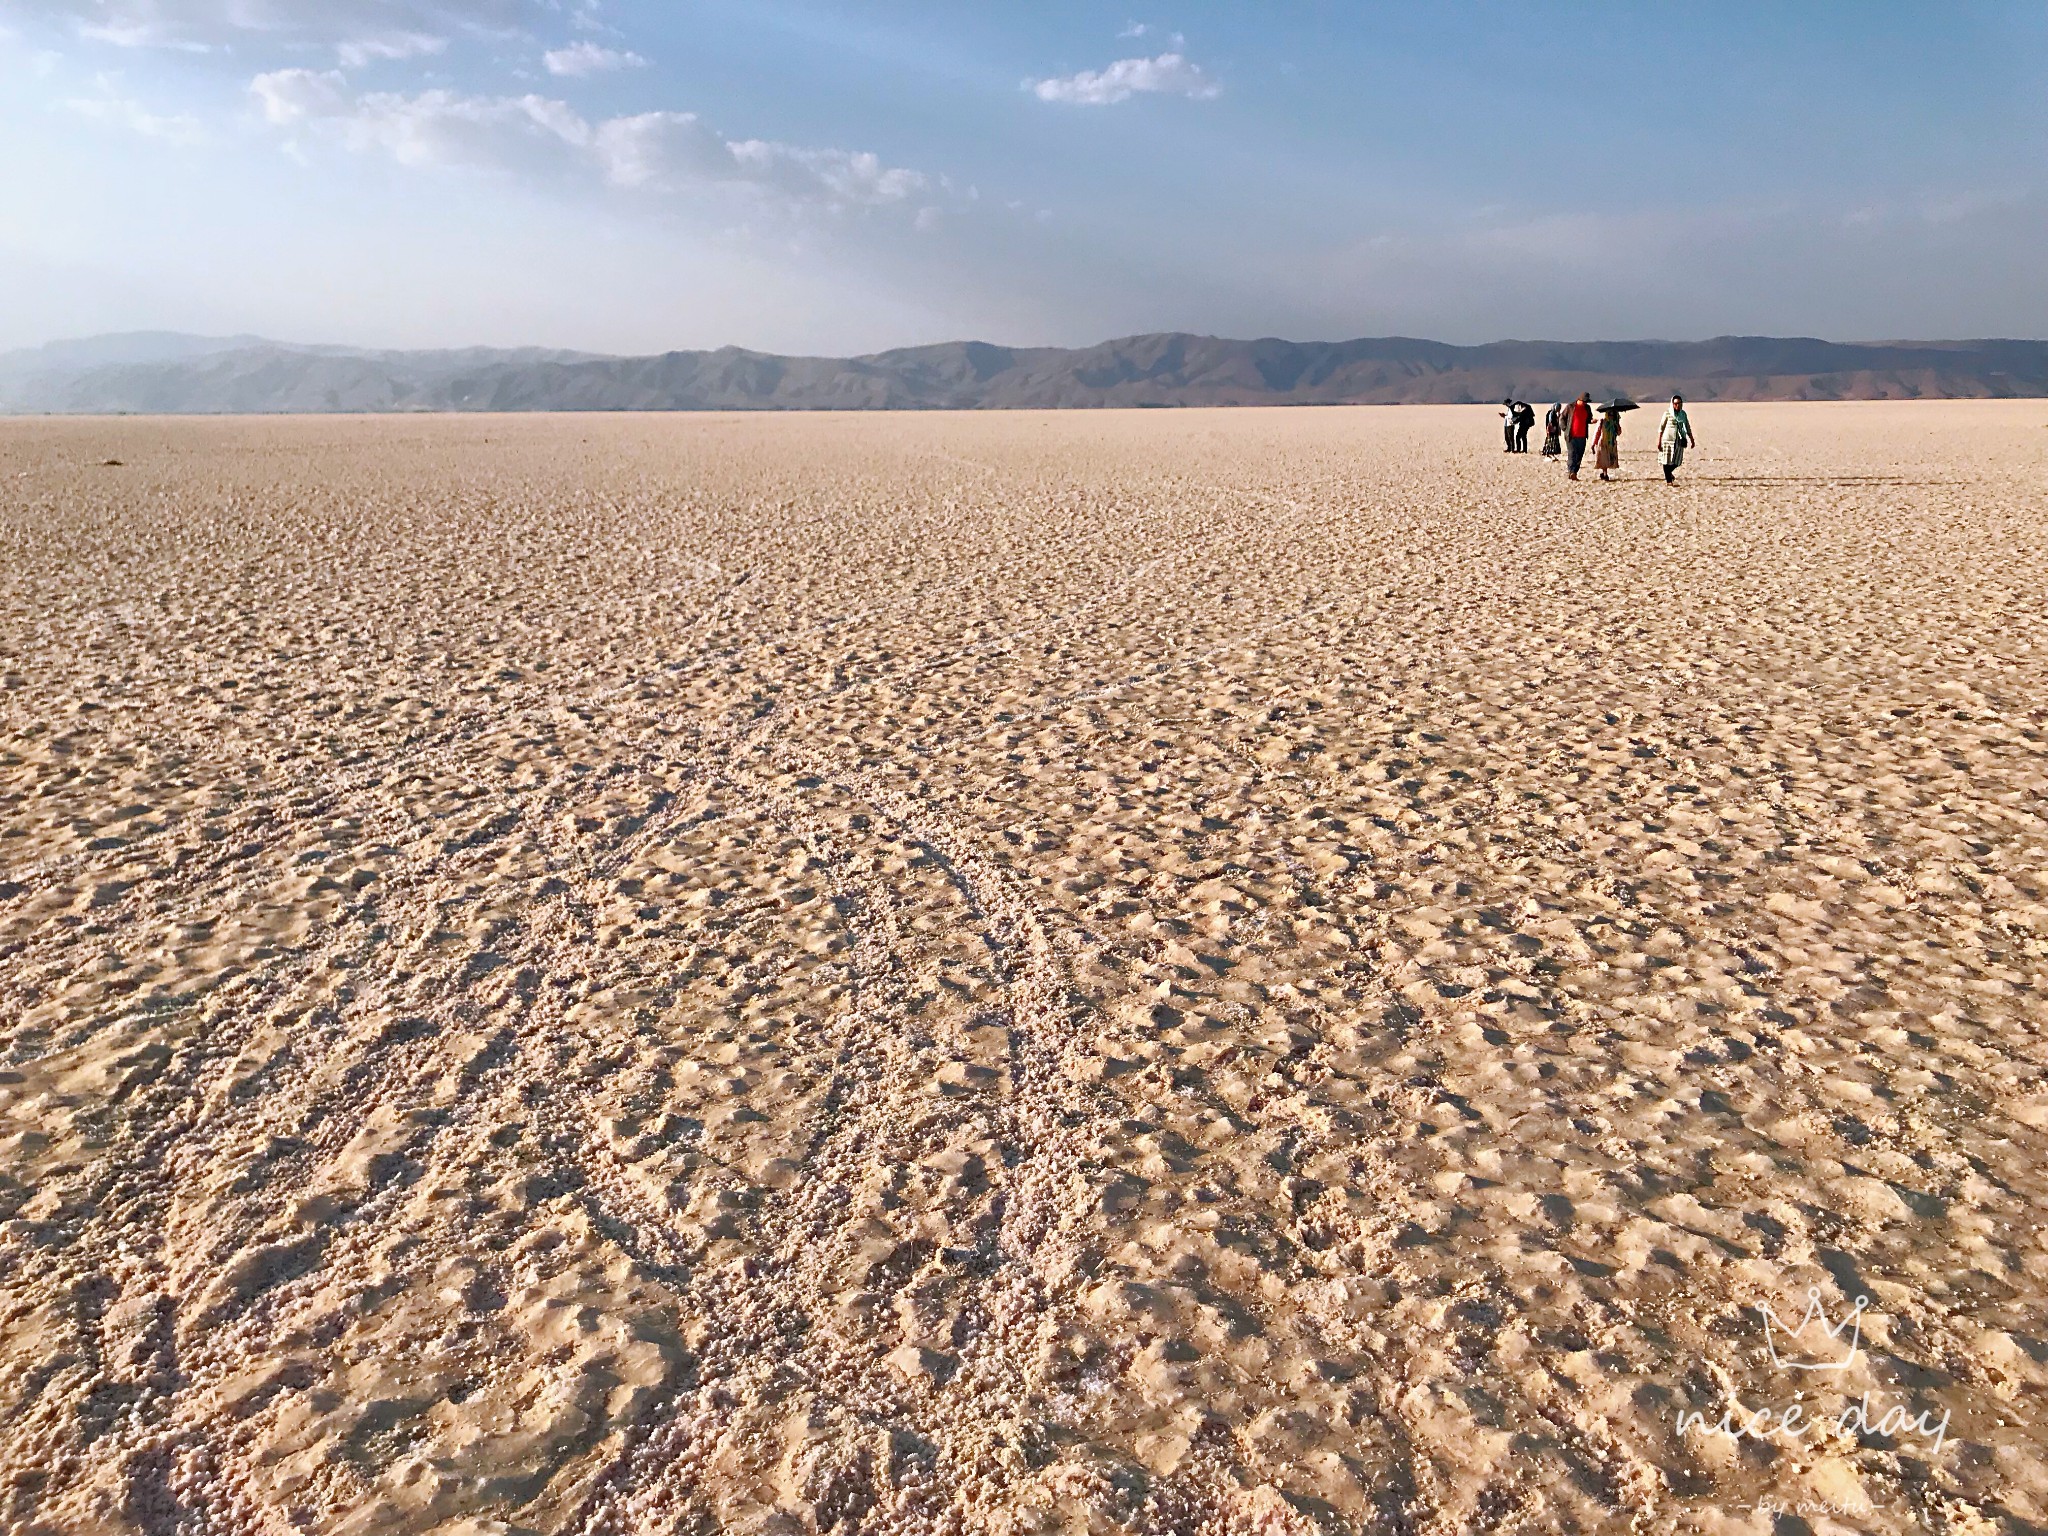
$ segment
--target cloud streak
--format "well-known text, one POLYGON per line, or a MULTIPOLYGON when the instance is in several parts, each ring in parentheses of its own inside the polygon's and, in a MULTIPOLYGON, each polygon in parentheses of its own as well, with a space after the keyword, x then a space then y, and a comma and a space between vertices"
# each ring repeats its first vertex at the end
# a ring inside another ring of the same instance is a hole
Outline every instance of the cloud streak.
POLYGON ((538 95, 482 96, 437 89, 412 94, 354 91, 340 72, 294 68, 258 75, 249 87, 266 123, 278 130, 331 137, 354 151, 383 153, 402 164, 423 167, 463 166, 526 174, 582 172, 615 187, 676 194, 716 187, 739 188, 791 208, 853 209, 904 206, 934 189, 932 179, 917 171, 886 165, 873 153, 724 137, 692 112, 659 111, 591 121, 563 101, 538 95))
POLYGON ((615 49, 585 41, 545 52, 543 63, 549 74, 560 77, 582 78, 623 69, 645 67, 649 61, 638 53, 615 49))
POLYGON ((549 0, 24 0, 23 10, 72 25, 83 38, 127 48, 163 48, 205 51, 258 40, 285 47, 331 47, 344 64, 355 66, 377 59, 403 58, 438 50, 455 35, 511 36, 544 24, 559 14, 549 0))
POLYGON ((103 75, 97 79, 99 94, 91 97, 70 98, 63 103, 68 110, 91 120, 124 128, 140 136, 179 146, 189 146, 206 142, 209 136, 198 120, 188 114, 158 114, 121 92, 111 77, 103 75))
POLYGON ((1114 105, 1139 94, 1164 94, 1195 100, 1212 100, 1222 92, 1218 83, 1182 54, 1172 51, 1155 57, 1122 59, 1096 71, 1083 71, 1067 76, 1025 81, 1025 87, 1040 100, 1052 103, 1091 106, 1114 105))
POLYGON ((337 57, 344 67, 355 68, 377 61, 393 61, 441 53, 447 46, 447 38, 418 32, 394 32, 349 38, 336 44, 337 57))

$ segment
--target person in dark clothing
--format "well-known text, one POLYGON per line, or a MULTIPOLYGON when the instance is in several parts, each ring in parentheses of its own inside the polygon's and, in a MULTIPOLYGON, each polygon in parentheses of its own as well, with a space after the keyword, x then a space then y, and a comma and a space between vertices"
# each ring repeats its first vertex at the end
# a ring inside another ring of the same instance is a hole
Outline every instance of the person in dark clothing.
POLYGON ((1565 424, 1566 460, 1569 480, 1577 480, 1593 421, 1593 410, 1590 403, 1590 394, 1583 391, 1567 410, 1565 424))
POLYGON ((1561 452, 1561 436, 1564 423, 1565 407, 1561 402, 1552 405, 1545 414, 1544 423, 1546 436, 1541 450, 1544 457, 1557 458, 1561 452))
POLYGON ((1516 401, 1513 406, 1513 419, 1515 426, 1513 441, 1513 452, 1522 453, 1528 452, 1528 437, 1535 420, 1535 414, 1532 406, 1526 402, 1516 401))

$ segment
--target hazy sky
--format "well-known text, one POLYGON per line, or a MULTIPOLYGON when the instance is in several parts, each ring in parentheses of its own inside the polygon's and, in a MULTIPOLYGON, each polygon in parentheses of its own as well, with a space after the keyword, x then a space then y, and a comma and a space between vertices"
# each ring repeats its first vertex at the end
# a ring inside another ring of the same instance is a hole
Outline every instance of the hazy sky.
POLYGON ((0 0, 0 348, 113 329, 162 328, 399 346, 532 343, 629 352, 733 343, 783 351, 841 352, 960 337, 1070 344, 1156 329, 1319 338, 1398 333, 1445 339, 1687 337, 1751 331, 1851 339, 2048 334, 2048 1, 1618 4, 1137 3, 719 0, 0 0))

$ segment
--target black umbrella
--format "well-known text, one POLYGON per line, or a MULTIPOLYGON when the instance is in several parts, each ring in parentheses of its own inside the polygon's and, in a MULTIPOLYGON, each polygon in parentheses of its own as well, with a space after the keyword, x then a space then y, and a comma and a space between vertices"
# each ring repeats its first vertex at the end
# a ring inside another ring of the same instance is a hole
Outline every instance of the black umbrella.
POLYGON ((1611 401, 1599 407, 1602 412, 1608 411, 1621 412, 1631 411, 1639 408, 1637 403, 1624 397, 1618 396, 1611 401))

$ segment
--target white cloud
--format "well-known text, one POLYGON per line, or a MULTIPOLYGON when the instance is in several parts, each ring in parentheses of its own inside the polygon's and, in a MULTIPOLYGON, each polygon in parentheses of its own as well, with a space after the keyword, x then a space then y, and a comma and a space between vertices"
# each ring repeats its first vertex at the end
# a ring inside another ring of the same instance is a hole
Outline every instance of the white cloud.
POLYGON ((276 126, 292 126, 311 118, 339 117, 348 111, 350 100, 345 79, 339 72, 295 68, 259 75, 251 81, 250 89, 263 111, 266 121, 276 126))
POLYGON ((1119 40, 1132 40, 1165 35, 1168 51, 1178 52, 1185 47, 1186 40, 1185 35, 1177 31, 1163 34, 1161 28, 1151 23, 1131 21, 1117 35, 1119 40))
POLYGON ((16 0, 25 11, 71 23, 82 37, 125 48, 211 49, 258 39, 289 47, 330 47, 348 64, 434 51, 446 37, 460 34, 510 36, 542 24, 559 13, 553 0, 16 0))
POLYGON ((438 89, 411 95, 379 92, 356 95, 339 72, 289 69, 257 76, 249 86, 271 126, 329 132, 354 151, 380 151, 409 166, 462 166, 516 169, 573 163, 592 146, 592 128, 564 103, 533 95, 517 97, 476 97, 438 89))
POLYGON ((1220 86, 1181 53, 1165 53, 1152 58, 1133 58, 1116 61, 1100 71, 1083 71, 1069 76, 1024 82, 1027 87, 1042 101, 1095 106, 1119 103, 1138 93, 1173 94, 1196 100, 1211 100, 1220 94, 1220 86))
POLYGON ((181 146, 195 145, 207 141, 208 134, 198 119, 188 114, 161 114, 150 111, 139 102, 121 93, 113 76, 101 75, 96 82, 99 92, 97 96, 67 99, 64 104, 68 110, 95 121, 121 127, 142 136, 181 146))
POLYGON ((793 207, 886 207, 906 204, 931 188, 931 179, 918 172, 885 165, 873 153, 725 138, 692 113, 662 111, 589 122, 563 101, 538 96, 488 97, 435 89, 417 94, 354 93, 341 73, 300 68, 258 75, 249 86, 268 124, 284 130, 329 135, 353 150, 382 152, 407 165, 481 167, 515 172, 582 171, 615 186, 670 193, 721 185, 753 190, 793 207))
POLYGON ((584 41, 544 53, 543 62, 550 75, 581 78, 604 72, 647 66, 648 60, 637 53, 615 49, 584 41))
POLYGON ((336 45, 337 60, 345 67, 357 68, 374 61, 403 59, 441 53, 448 46, 446 37, 414 32, 396 32, 387 34, 368 35, 344 40, 336 45))
POLYGON ((607 120, 594 127, 592 144, 606 179, 616 185, 674 192, 705 183, 739 183, 769 189, 795 205, 884 206, 901 204, 929 187, 929 178, 916 171, 885 166, 874 153, 792 146, 765 140, 726 140, 693 113, 655 112, 607 120))
POLYGON ((725 140, 693 113, 661 111, 609 119, 593 129, 592 149, 606 179, 617 186, 664 188, 679 181, 714 180, 731 168, 731 151, 725 140))

